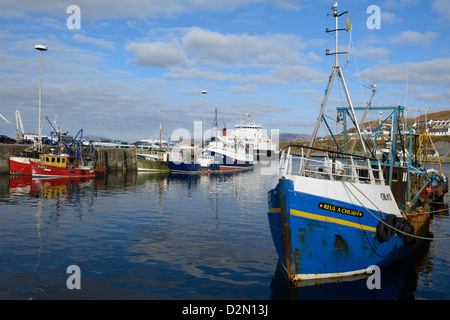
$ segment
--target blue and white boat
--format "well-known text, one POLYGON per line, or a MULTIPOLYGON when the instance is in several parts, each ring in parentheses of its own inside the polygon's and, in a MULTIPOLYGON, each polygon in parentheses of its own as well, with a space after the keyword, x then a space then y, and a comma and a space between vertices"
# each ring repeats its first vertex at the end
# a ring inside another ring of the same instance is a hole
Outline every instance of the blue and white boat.
POLYGON ((428 235, 429 200, 420 195, 427 186, 426 173, 413 166, 412 157, 400 161, 399 156, 407 154, 398 148, 405 140, 400 133, 400 120, 404 107, 393 107, 389 116, 392 127, 392 138, 390 152, 377 160, 367 142, 374 137, 372 133, 364 138, 355 115, 355 110, 380 110, 371 106, 371 101, 365 108, 357 108, 353 106, 338 59, 338 31, 338 18, 348 12, 338 13, 336 3, 331 14, 336 19, 336 28, 327 32, 336 32, 336 57, 318 119, 309 146, 288 146, 281 150, 279 167, 273 177, 268 197, 268 218, 273 240, 279 259, 287 274, 290 281, 296 281, 349 276, 368 273, 374 265, 381 268, 397 262, 412 252, 418 245, 417 238, 428 235), (340 137, 345 136, 344 146, 337 143, 338 137, 331 133, 330 140, 336 141, 336 148, 323 150, 313 148, 319 127, 324 122, 329 129, 324 113, 331 87, 337 74, 343 85, 349 106, 338 110, 338 115, 345 121, 348 116, 355 125, 354 134, 360 140, 360 146, 355 145, 348 150, 350 144, 346 138, 350 133, 347 128, 340 137))
POLYGON ((173 148, 170 152, 169 156, 170 160, 166 162, 171 172, 175 172, 194 173, 198 172, 211 171, 216 171, 220 169, 219 164, 215 161, 215 157, 206 152, 201 152, 197 151, 193 148, 173 148), (199 152, 196 154, 194 153, 199 152))

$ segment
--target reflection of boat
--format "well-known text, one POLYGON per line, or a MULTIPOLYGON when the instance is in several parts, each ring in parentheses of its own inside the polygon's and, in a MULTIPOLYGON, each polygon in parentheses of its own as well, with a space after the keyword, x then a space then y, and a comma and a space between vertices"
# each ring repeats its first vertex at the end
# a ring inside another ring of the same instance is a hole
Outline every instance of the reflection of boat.
POLYGON ((33 176, 48 176, 71 177, 95 177, 95 168, 90 166, 80 165, 82 164, 70 162, 70 158, 68 154, 62 154, 58 155, 54 154, 41 154, 38 160, 32 159, 30 160, 31 170, 33 176))
POLYGON ((404 147, 405 139, 400 131, 400 120, 404 107, 371 107, 370 101, 366 108, 353 106, 338 57, 338 32, 345 29, 338 29, 338 18, 348 12, 340 13, 333 6, 333 15, 336 20, 336 30, 326 30, 336 33, 336 46, 335 61, 316 126, 313 133, 309 147, 299 146, 287 146, 282 151, 278 170, 274 177, 268 196, 269 209, 268 217, 274 243, 282 265, 286 270, 290 281, 299 281, 350 276, 367 273, 371 266, 386 267, 408 256, 419 245, 418 236, 427 236, 428 230, 430 197, 421 197, 421 193, 429 184, 427 173, 413 166, 411 158, 400 160, 397 151, 404 147), (392 139, 390 151, 382 160, 376 159, 366 142, 373 137, 364 138, 354 110, 365 111, 364 118, 369 110, 390 110, 388 118, 392 118, 392 139), (338 108, 338 116, 342 117, 344 129, 341 142, 331 131, 323 115, 335 76, 342 82, 349 106, 338 108), (330 141, 336 144, 336 150, 314 148, 314 143, 323 121, 331 134, 330 141), (347 120, 348 116, 355 127, 358 138, 349 151, 347 120), (326 155, 325 159, 312 159, 311 154, 318 151, 326 155), (419 184, 411 186, 413 174, 419 184))
POLYGON ((374 290, 368 290, 368 281, 371 281, 368 274, 362 274, 341 278, 333 278, 298 281, 293 283, 287 278, 285 270, 279 261, 277 265, 275 273, 270 286, 272 300, 298 300, 302 299, 311 300, 411 300, 414 296, 417 286, 419 275, 429 272, 433 266, 428 257, 430 242, 423 242, 417 251, 404 260, 382 270, 382 275, 379 280, 380 289, 374 290))
POLYGON ((93 177, 61 177, 39 178, 28 176, 18 176, 10 178, 9 191, 11 195, 20 195, 41 196, 47 198, 57 198, 67 196, 69 187, 72 186, 85 184, 95 180, 93 177))

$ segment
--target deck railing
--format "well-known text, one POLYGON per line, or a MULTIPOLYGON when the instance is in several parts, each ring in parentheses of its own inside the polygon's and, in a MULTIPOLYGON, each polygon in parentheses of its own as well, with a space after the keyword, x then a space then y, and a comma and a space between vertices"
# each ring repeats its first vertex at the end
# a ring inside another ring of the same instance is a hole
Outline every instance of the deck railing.
POLYGON ((279 167, 277 172, 282 175, 297 175, 329 180, 334 181, 348 181, 357 183, 378 184, 384 185, 385 181, 381 164, 379 160, 355 155, 345 154, 333 151, 327 150, 313 149, 325 154, 325 156, 318 158, 319 157, 306 158, 307 150, 312 148, 301 146, 292 145, 286 147, 281 151, 279 167), (294 147, 300 150, 300 154, 295 154, 291 152, 294 147))

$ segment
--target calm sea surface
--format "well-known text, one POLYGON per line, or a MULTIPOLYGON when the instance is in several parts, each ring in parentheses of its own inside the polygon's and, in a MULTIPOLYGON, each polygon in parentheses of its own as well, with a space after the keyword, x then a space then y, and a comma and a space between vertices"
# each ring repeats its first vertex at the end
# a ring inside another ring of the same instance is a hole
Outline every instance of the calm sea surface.
MULTIPOLYGON (((368 290, 365 279, 296 288, 290 288, 277 265, 278 260, 272 241, 267 219, 267 193, 271 179, 257 165, 252 171, 204 175, 119 173, 108 174, 104 180, 80 181, 55 180, 51 182, 28 178, 11 178, 7 175, 0 176, 0 299, 158 299, 175 300, 256 299, 260 300, 279 299, 433 299, 442 300, 450 298, 450 241, 431 241, 413 256, 400 264, 382 271, 381 290, 368 290), (79 266, 81 289, 69 290, 65 281, 73 275, 66 270, 71 265, 79 266)), ((450 237, 450 227, 448 210, 441 214, 435 214, 430 229, 434 238, 450 237)), ((450 165, 444 165, 444 172, 450 177, 450 165)), ((450 201, 448 194, 444 201, 450 201)))

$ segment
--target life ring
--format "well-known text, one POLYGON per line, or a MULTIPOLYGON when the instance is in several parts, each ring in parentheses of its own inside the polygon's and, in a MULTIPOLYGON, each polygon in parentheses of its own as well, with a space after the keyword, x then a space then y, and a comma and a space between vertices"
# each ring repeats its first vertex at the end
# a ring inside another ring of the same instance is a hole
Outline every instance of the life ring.
POLYGON ((86 174, 85 170, 82 170, 80 171, 81 175, 85 175, 86 174))
POLYGON ((392 230, 392 226, 394 226, 396 216, 392 214, 389 214, 384 221, 380 221, 377 225, 376 230, 377 238, 379 242, 385 242, 389 240, 391 236, 395 233, 393 229, 392 230))

